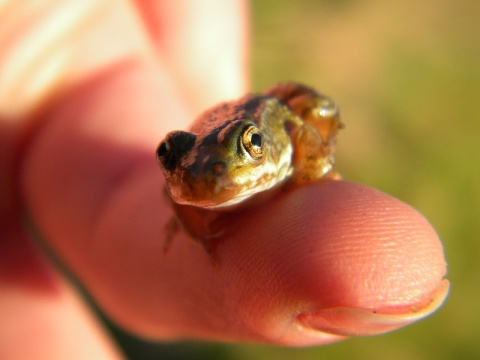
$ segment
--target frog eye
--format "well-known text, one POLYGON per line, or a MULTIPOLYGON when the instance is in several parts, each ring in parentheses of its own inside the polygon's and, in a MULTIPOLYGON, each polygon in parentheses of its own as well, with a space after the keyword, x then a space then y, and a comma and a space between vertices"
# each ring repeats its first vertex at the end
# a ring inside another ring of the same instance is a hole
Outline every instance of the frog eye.
POLYGON ((165 169, 170 171, 174 169, 177 165, 179 160, 189 152, 193 147, 195 143, 196 139, 195 135, 187 132, 181 131, 176 131, 168 134, 165 139, 158 146, 156 150, 156 155, 158 163, 165 169))
POLYGON ((263 147, 264 141, 263 136, 260 130, 255 126, 251 125, 245 129, 243 133, 241 138, 243 147, 248 153, 251 157, 255 159, 259 159, 263 156, 264 152, 264 145, 263 147))

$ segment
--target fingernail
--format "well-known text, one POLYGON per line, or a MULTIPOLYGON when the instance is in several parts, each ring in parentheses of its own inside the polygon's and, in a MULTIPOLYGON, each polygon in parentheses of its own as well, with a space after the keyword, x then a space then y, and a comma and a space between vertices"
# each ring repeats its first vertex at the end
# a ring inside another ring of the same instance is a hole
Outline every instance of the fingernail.
POLYGON ((429 297, 429 301, 402 309, 395 308, 390 311, 386 310, 378 311, 367 309, 340 307, 320 310, 312 313, 298 315, 298 320, 304 327, 330 334, 346 336, 361 336, 378 334, 390 331, 417 321, 428 316, 441 307, 448 294, 449 288, 449 281, 444 279, 434 293, 429 297))

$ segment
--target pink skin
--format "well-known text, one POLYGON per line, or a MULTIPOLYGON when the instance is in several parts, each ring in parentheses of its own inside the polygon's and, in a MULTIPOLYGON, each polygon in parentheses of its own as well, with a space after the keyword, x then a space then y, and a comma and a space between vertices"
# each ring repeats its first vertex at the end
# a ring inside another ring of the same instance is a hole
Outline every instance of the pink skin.
MULTIPOLYGON (((131 331, 157 339, 195 338, 233 341, 244 340, 297 346, 328 343, 352 335, 376 334, 398 328, 431 313, 445 296, 448 286, 442 281, 446 268, 441 243, 431 226, 420 214, 404 203, 372 188, 344 181, 328 181, 301 187, 280 194, 267 203, 232 216, 227 221, 230 231, 217 246, 219 266, 213 267, 204 249, 182 233, 177 234, 168 255, 162 253, 166 225, 173 212, 163 197, 164 178, 154 158, 154 148, 167 131, 185 128, 196 112, 226 97, 231 98, 244 92, 242 64, 243 33, 238 31, 241 22, 231 21, 224 24, 229 46, 235 45, 235 57, 215 58, 222 66, 211 66, 209 60, 212 54, 192 45, 190 56, 198 62, 179 60, 198 34, 195 24, 182 24, 186 9, 161 9, 158 13, 144 8, 142 13, 159 55, 153 59, 136 53, 90 75, 55 98, 42 114, 42 126, 37 128, 24 146, 22 159, 17 165, 21 202, 16 205, 27 211, 31 220, 59 256, 74 272, 102 307, 114 320, 131 331), (222 70, 238 75, 224 84, 222 70), (178 31, 181 43, 174 42, 173 33, 164 27, 178 31), (201 73, 189 83, 185 75, 201 73), (166 21, 162 14, 175 14, 166 21)), ((43 262, 41 257, 1 263, 0 267, 21 275, 0 279, 0 284, 17 284, 26 290, 25 303, 38 304, 45 291, 38 291, 38 283, 46 280, 29 273, 44 271, 34 264, 43 262)), ((71 290, 47 263, 44 268, 55 289, 52 302, 71 290)), ((2 234, 19 242, 27 242, 15 221, 2 224, 2 234)), ((75 297, 75 305, 68 308, 80 323, 96 328, 75 297)), ((61 329, 69 326, 52 316, 50 328, 61 329)), ((8 246, 1 256, 21 257, 21 253, 8 246)), ((99 335, 97 341, 107 350, 109 342, 99 335)), ((238 14, 236 9, 225 9, 225 13, 238 14)), ((69 304, 71 295, 62 298, 69 304)))

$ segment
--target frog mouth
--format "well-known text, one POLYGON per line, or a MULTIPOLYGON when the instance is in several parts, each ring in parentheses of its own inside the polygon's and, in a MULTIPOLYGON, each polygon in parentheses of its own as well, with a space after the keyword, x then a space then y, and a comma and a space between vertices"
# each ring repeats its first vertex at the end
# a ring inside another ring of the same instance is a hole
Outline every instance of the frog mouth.
POLYGON ((225 164, 218 162, 211 166, 212 171, 204 172, 193 172, 185 169, 177 174, 176 181, 168 186, 170 195, 175 202, 180 204, 206 208, 213 208, 229 201, 227 199, 235 198, 238 192, 238 188, 227 174, 225 164))
POLYGON ((225 174, 225 176, 217 178, 211 184, 207 185, 210 193, 209 201, 203 202, 202 206, 206 208, 220 210, 224 208, 237 208, 239 204, 265 193, 269 192, 280 187, 293 170, 287 164, 279 169, 275 168, 268 169, 266 165, 266 171, 262 172, 261 169, 255 168, 257 176, 253 176, 251 172, 241 169, 245 174, 242 176, 238 174, 229 175, 225 174), (235 182, 231 179, 235 177, 235 182))
POLYGON ((238 180, 244 180, 236 184, 228 173, 218 173, 214 176, 206 174, 200 177, 195 176, 188 172, 184 172, 180 177, 181 181, 178 182, 180 186, 169 188, 170 195, 175 202, 181 204, 211 209, 222 210, 222 208, 230 208, 234 205, 241 203, 257 194, 263 193, 273 187, 282 183, 284 177, 279 181, 277 174, 271 174, 265 175, 260 179, 251 179, 250 177, 238 180))
POLYGON ((286 149, 277 160, 267 157, 260 162, 253 162, 249 163, 241 162, 236 166, 223 160, 223 154, 215 156, 211 153, 206 156, 195 156, 195 161, 185 162, 173 172, 167 182, 171 197, 176 203, 217 210, 225 210, 229 207, 237 208, 239 204, 257 195, 268 191, 274 188, 279 188, 292 173, 293 169, 291 165, 291 149, 286 149))

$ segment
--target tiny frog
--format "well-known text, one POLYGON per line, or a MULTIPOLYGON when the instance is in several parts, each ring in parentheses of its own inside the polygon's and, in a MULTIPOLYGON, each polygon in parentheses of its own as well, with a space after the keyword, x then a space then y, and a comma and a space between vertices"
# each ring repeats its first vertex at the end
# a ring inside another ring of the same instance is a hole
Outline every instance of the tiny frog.
POLYGON ((262 201, 286 185, 293 185, 316 181, 325 178, 338 178, 333 170, 336 133, 343 125, 339 118, 339 110, 333 100, 308 87, 294 83, 280 83, 269 88, 260 94, 250 94, 233 101, 222 103, 204 112, 193 124, 189 131, 174 131, 167 134, 156 149, 157 160, 165 176, 167 193, 171 199, 178 218, 191 235, 206 244, 205 239, 212 237, 208 229, 209 225, 203 226, 192 224, 192 213, 197 209, 197 218, 212 218, 210 211, 216 213, 234 210, 262 201))

